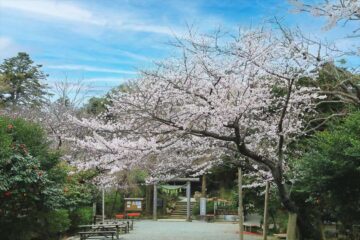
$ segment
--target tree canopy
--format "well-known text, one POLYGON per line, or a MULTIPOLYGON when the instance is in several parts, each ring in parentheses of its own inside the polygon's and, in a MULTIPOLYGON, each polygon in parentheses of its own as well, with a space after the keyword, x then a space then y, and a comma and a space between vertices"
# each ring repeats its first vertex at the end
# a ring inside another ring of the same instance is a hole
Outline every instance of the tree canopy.
POLYGON ((5 59, 3 63, 0 66, 0 75, 1 79, 0 83, 5 84, 5 88, 1 90, 0 100, 6 104, 13 106, 26 106, 24 105, 33 106, 39 106, 44 102, 46 95, 50 94, 46 91, 47 85, 41 81, 46 79, 47 75, 43 73, 41 69, 42 65, 35 65, 28 54, 24 52, 19 52, 17 56, 11 58, 5 59))
POLYGON ((61 161, 59 152, 51 150, 49 143, 43 130, 37 124, 31 123, 19 118, 15 119, 4 117, 0 117, 0 225, 1 223, 0 234, 3 239, 31 239, 37 236, 43 239, 52 239, 57 233, 66 230, 70 227, 70 218, 75 211, 83 206, 88 206, 91 202, 93 188, 85 183, 86 175, 78 174, 70 177, 69 172, 73 169, 65 163, 61 161), (57 226, 51 225, 53 219, 58 219, 61 224, 57 226))
POLYGON ((308 197, 304 200, 309 204, 321 210, 319 214, 324 220, 330 221, 334 219, 340 220, 344 225, 348 227, 355 223, 360 222, 360 187, 356 179, 359 179, 360 173, 360 112, 356 111, 343 120, 333 123, 329 128, 324 131, 316 133, 313 137, 309 139, 305 145, 304 156, 295 162, 295 186, 297 191, 308 197))

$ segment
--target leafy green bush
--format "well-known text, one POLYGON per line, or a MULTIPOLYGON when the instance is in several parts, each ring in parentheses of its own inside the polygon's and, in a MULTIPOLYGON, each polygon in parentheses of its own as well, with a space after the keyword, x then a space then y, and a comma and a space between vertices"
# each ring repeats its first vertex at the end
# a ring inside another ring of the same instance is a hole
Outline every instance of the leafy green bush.
MULTIPOLYGON (((106 216, 111 218, 112 216, 113 218, 116 213, 120 213, 124 211, 124 202, 123 195, 117 190, 110 190, 105 193, 105 214, 106 216)), ((101 200, 100 198, 98 202, 99 204, 97 209, 101 209, 101 200)))
MULTIPOLYGON (((206 206, 206 213, 209 214, 213 214, 214 212, 214 202, 212 201, 207 201, 206 206)), ((198 202, 197 201, 193 207, 192 211, 193 215, 199 215, 200 213, 200 203, 198 202)))
POLYGON ((59 209, 50 212, 46 215, 47 229, 48 232, 52 234, 66 232, 64 231, 68 230, 71 224, 68 210, 64 209, 59 209))
POLYGON ((0 233, 1 239, 49 239, 54 236, 69 229, 70 224, 69 213, 82 206, 89 206, 92 201, 92 189, 84 180, 87 174, 76 174, 70 177, 68 173, 72 170, 67 164, 60 161, 59 153, 51 150, 44 133, 39 126, 21 119, 13 119, 5 117, 0 117, 0 227, 0 233))
POLYGON ((77 225, 82 225, 91 224, 93 219, 92 220, 93 213, 93 209, 90 207, 83 207, 73 211, 70 215, 71 220, 72 224, 72 228, 75 229, 79 226, 77 225))
POLYGON ((212 201, 208 201, 206 207, 206 213, 209 214, 213 214, 214 212, 214 202, 212 201))
POLYGON ((339 221, 350 229, 352 224, 360 224, 360 186, 358 181, 360 174, 360 112, 358 111, 346 118, 344 122, 339 122, 329 128, 328 130, 318 133, 307 142, 307 147, 304 152, 306 152, 303 157, 294 161, 297 180, 292 194, 297 197, 302 201, 304 210, 317 221, 321 219, 329 221, 339 221))
POLYGON ((200 214, 200 203, 198 200, 193 207, 192 210, 192 214, 195 215, 195 216, 200 214))

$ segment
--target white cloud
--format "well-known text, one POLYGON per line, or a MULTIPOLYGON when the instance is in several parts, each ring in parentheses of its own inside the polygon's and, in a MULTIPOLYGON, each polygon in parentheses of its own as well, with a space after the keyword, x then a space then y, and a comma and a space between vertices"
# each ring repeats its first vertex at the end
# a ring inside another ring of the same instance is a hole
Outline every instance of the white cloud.
POLYGON ((143 55, 138 54, 127 51, 121 50, 120 53, 122 55, 128 57, 132 59, 143 61, 145 61, 149 62, 153 60, 153 59, 150 58, 143 55))
POLYGON ((0 7, 3 8, 13 9, 49 17, 58 18, 64 20, 81 22, 99 25, 104 25, 105 21, 96 17, 95 17, 93 13, 76 5, 63 1, 35 0, 32 1, 28 0, 2 0, 0 3, 0 7))
POLYGON ((129 24, 119 25, 120 28, 124 30, 139 32, 145 32, 162 34, 169 35, 173 35, 174 33, 171 29, 170 27, 158 25, 154 25, 142 23, 137 22, 139 23, 133 23, 129 24))
POLYGON ((104 68, 91 66, 83 65, 49 65, 51 66, 46 66, 46 68, 54 69, 73 70, 77 70, 91 72, 98 72, 113 73, 126 74, 133 75, 137 73, 138 72, 126 70, 122 70, 109 68, 104 68))
POLYGON ((84 83, 119 83, 119 84, 127 80, 123 78, 109 77, 100 77, 98 78, 86 78, 83 80, 81 81, 84 83))
MULTIPOLYGON (((143 19, 140 13, 133 12, 129 13, 124 11, 115 15, 110 13, 99 10, 95 13, 90 10, 78 5, 66 1, 44 0, 0 0, 0 9, 7 9, 29 13, 29 17, 40 18, 51 18, 58 19, 63 21, 88 24, 98 26, 111 28, 120 31, 146 32, 159 34, 172 35, 173 33, 171 27, 152 23, 151 21, 143 19)), ((81 31, 84 29, 80 28, 77 30, 81 31)))

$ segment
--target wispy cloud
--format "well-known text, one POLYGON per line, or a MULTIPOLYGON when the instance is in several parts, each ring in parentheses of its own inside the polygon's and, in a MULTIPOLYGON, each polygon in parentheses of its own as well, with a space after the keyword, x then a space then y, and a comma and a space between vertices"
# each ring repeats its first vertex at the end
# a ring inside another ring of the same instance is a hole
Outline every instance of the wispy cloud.
POLYGON ((138 73, 135 71, 124 70, 108 68, 97 67, 84 65, 48 65, 50 66, 46 66, 46 68, 53 69, 72 70, 76 70, 90 72, 96 72, 111 73, 126 74, 133 75, 138 73))
POLYGON ((83 80, 81 81, 84 83, 116 83, 120 84, 126 81, 128 79, 123 78, 111 77, 99 77, 97 78, 86 78, 83 80))
POLYGON ((118 27, 124 30, 130 31, 141 32, 145 32, 163 34, 170 35, 174 35, 174 31, 170 27, 166 26, 157 25, 147 24, 139 22, 135 22, 135 23, 124 24, 120 24, 118 27))
POLYGON ((0 3, 1 8, 5 8, 23 11, 44 16, 56 18, 64 20, 71 21, 81 22, 99 25, 103 25, 107 22, 99 18, 95 17, 93 13, 89 11, 74 4, 68 2, 62 1, 57 1, 39 0, 35 1, 23 0, 2 0, 0 3))
POLYGON ((120 54, 124 56, 128 57, 132 59, 143 61, 147 61, 149 62, 153 60, 152 58, 139 54, 133 53, 134 52, 124 51, 120 51, 120 54))
POLYGON ((1 0, 0 3, 1 8, 24 12, 29 14, 30 17, 39 18, 51 18, 65 21, 69 23, 73 22, 78 24, 82 23, 94 25, 100 27, 110 28, 119 31, 123 31, 144 32, 169 35, 173 34, 173 28, 169 26, 155 23, 151 23, 148 19, 143 19, 141 14, 132 11, 131 13, 127 12, 121 12, 115 15, 106 11, 97 11, 96 14, 92 11, 79 4, 75 4, 71 2, 67 1, 43 0, 15 0, 1 0))

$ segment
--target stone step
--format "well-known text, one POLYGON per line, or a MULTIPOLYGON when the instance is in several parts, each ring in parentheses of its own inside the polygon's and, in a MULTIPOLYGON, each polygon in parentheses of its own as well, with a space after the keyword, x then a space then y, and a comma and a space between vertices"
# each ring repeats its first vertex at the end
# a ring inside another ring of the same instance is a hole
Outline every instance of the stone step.
MULTIPOLYGON (((170 214, 186 215, 187 213, 187 211, 174 211, 170 214)), ((192 211, 189 212, 192 213, 192 211)))
POLYGON ((186 217, 188 215, 184 214, 172 214, 170 215, 171 217, 175 216, 179 216, 186 217))
MULTIPOLYGON (((175 209, 175 210, 171 212, 185 213, 188 211, 186 209, 182 210, 175 209)), ((193 209, 190 209, 190 213, 192 210, 193 209)))
MULTIPOLYGON (((187 209, 187 205, 181 206, 176 205, 175 208, 176 209, 187 209)), ((190 205, 190 208, 194 208, 194 206, 190 205)))
MULTIPOLYGON (((179 206, 175 206, 175 209, 187 209, 187 206, 182 206, 184 207, 179 206)), ((194 206, 190 206, 191 209, 195 207, 194 206)))
POLYGON ((175 219, 186 219, 186 216, 184 215, 179 216, 181 215, 177 216, 171 216, 168 218, 175 219))
MULTIPOLYGON (((176 209, 172 212, 187 212, 187 209, 176 209)), ((192 210, 191 208, 190 211, 192 210)))
MULTIPOLYGON (((178 219, 186 219, 187 213, 187 202, 181 201, 182 202, 178 201, 180 202, 176 202, 175 208, 173 212, 171 213, 169 217, 171 218, 178 219)), ((195 204, 196 203, 192 202, 190 204, 190 214, 192 214, 192 208, 193 208, 195 204)))
MULTIPOLYGON (((176 205, 181 205, 179 206, 185 205, 186 207, 187 203, 188 202, 177 202, 176 205)), ((195 203, 193 202, 191 202, 190 205, 195 205, 195 203)))
MULTIPOLYGON (((188 209, 186 208, 176 208, 173 210, 185 211, 188 209)), ((191 206, 190 209, 193 209, 191 206)))

